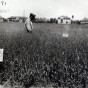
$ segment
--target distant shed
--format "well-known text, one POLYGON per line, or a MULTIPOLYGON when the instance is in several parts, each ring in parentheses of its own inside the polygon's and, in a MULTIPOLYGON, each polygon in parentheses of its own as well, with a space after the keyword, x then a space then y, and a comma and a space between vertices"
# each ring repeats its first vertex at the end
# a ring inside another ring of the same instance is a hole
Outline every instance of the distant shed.
POLYGON ((8 21, 15 22, 20 22, 20 23, 24 22, 27 18, 28 17, 16 16, 12 16, 8 18, 8 21))
POLYGON ((81 20, 81 24, 88 24, 88 18, 83 18, 85 19, 81 20))
POLYGON ((15 16, 12 16, 8 18, 7 17, 8 21, 14 22, 16 18, 15 16))

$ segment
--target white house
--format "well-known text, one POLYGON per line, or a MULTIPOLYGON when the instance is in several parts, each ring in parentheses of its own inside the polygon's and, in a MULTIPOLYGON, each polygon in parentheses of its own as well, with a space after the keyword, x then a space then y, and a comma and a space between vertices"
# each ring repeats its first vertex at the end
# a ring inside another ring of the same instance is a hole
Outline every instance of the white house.
POLYGON ((62 16, 58 17, 58 24, 71 24, 71 18, 66 16, 62 16))
POLYGON ((81 20, 81 24, 88 24, 88 18, 85 18, 81 20))

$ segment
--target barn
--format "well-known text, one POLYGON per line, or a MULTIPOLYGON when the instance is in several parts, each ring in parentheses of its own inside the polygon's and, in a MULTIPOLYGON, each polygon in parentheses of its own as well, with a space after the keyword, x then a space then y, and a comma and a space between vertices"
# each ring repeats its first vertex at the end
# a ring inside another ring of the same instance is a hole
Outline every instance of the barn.
POLYGON ((81 20, 81 24, 88 24, 88 18, 85 18, 81 20))
POLYGON ((1 15, 0 17, 0 22, 3 22, 3 18, 4 19, 1 15))
POLYGON ((58 24, 71 24, 71 18, 67 16, 62 16, 58 17, 58 24))
POLYGON ((27 17, 16 16, 12 16, 8 18, 8 21, 15 22, 20 22, 20 23, 24 22, 27 18, 27 17))
POLYGON ((8 18, 8 21, 10 21, 14 22, 16 18, 15 16, 12 16, 8 18))

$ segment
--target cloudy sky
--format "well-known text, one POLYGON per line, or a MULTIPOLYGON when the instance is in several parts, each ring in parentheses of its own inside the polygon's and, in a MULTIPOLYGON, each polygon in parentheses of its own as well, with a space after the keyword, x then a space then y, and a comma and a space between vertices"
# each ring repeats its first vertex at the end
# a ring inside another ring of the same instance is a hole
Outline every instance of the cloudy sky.
POLYGON ((25 16, 28 16, 31 12, 37 15, 35 16, 37 17, 44 17, 49 18, 54 17, 52 18, 57 18, 62 15, 69 16, 70 18, 73 14, 74 15, 74 19, 84 19, 82 18, 87 17, 88 19, 88 0, 0 0, 0 15, 4 16, 2 17, 17 16, 22 16, 24 15, 23 11, 24 13, 24 9, 25 11, 25 16), (6 1, 6 5, 2 5, 1 1, 6 1), (3 13, 2 11, 3 9, 3 13))

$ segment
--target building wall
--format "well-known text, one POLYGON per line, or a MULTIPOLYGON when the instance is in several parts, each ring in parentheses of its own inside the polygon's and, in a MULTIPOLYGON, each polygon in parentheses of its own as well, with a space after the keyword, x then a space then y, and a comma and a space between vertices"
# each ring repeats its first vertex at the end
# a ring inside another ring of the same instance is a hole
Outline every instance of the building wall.
POLYGON ((4 19, 0 18, 0 22, 3 22, 3 20, 4 19))
POLYGON ((66 24, 71 24, 71 20, 65 19, 58 19, 58 24, 66 24), (63 22, 61 23, 61 20, 63 20, 63 22))
POLYGON ((88 21, 81 21, 81 24, 88 24, 88 21))

